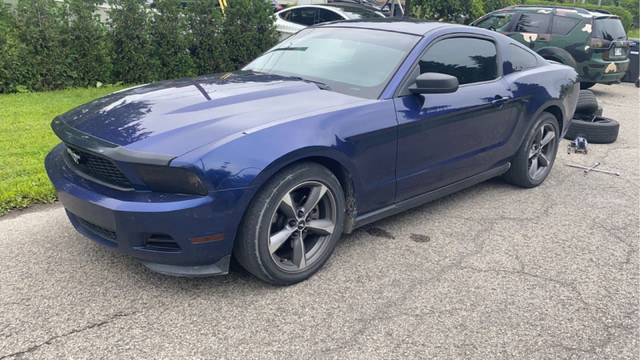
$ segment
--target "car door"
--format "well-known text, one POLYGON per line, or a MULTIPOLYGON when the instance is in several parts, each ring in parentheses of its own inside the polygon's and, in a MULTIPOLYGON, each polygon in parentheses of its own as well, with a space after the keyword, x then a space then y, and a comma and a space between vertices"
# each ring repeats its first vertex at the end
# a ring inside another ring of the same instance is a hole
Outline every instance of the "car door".
POLYGON ((498 55, 493 38, 469 36, 443 37, 429 46, 414 66, 409 78, 399 90, 398 95, 394 100, 399 124, 397 162, 397 184, 396 201, 404 200, 489 170, 505 156, 499 151, 513 132, 516 124, 515 108, 508 87, 501 77, 498 55), (457 77, 460 85, 456 93, 413 95, 407 89, 418 74, 426 72, 443 73, 457 77))
POLYGON ((551 38, 551 26, 552 10, 539 10, 539 12, 522 12, 519 17, 513 31, 509 36, 526 45, 531 49, 537 52, 549 46, 551 38))

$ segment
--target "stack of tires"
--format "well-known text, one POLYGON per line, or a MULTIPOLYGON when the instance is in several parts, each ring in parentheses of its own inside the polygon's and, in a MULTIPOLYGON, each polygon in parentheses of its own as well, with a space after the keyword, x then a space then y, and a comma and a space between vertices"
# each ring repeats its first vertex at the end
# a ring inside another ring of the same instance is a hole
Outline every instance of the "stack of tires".
POLYGON ((602 110, 599 106, 596 98, 592 91, 588 90, 580 90, 579 98, 575 113, 570 126, 564 137, 566 139, 573 140, 579 136, 586 138, 589 143, 596 143, 603 144, 616 142, 619 130, 619 124, 616 120, 608 118, 602 116, 602 110))

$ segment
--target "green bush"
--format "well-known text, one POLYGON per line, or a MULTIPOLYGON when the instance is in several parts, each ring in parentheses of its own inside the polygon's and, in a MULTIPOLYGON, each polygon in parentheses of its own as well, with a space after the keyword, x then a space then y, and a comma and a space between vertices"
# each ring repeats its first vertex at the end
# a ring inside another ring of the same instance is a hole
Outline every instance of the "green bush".
POLYGON ((82 87, 93 86, 98 82, 109 83, 111 76, 111 65, 108 53, 107 36, 106 27, 99 21, 99 17, 95 13, 98 5, 104 2, 100 0, 65 0, 65 6, 68 28, 68 43, 69 59, 76 75, 74 85, 82 87))
MULTIPOLYGON (((108 23, 104 24, 95 13, 102 0, 66 0, 62 3, 51 0, 19 0, 15 8, 0 1, 0 93, 52 90, 75 86, 85 87, 103 83, 121 82, 131 84, 238 69, 275 44, 277 40, 270 5, 263 0, 231 0, 225 18, 214 0, 189 0, 186 7, 181 5, 182 0, 156 0, 154 9, 149 8, 145 0, 109 0, 108 23)), ((457 0, 478 3, 482 0, 457 0)))
POLYGON ((514 0, 484 0, 484 4, 483 8, 487 13, 496 10, 504 8, 510 6, 519 4, 521 2, 514 0))
POLYGON ((208 0, 195 0, 187 9, 187 13, 189 28, 191 35, 191 40, 190 53, 194 60, 196 71, 198 75, 234 70, 233 65, 230 60, 228 48, 225 46, 223 32, 224 20, 221 12, 214 1, 208 0))
POLYGON ((22 80, 21 75, 22 68, 19 66, 20 62, 20 53, 25 51, 17 38, 15 17, 8 4, 0 2, 0 93, 5 93, 17 91, 16 87, 20 85, 22 80))
POLYGON ((273 11, 269 4, 263 0, 231 0, 225 11, 226 15, 224 23, 223 32, 226 46, 229 53, 229 58, 231 62, 236 69, 245 65, 257 56, 277 43, 277 37, 272 17, 273 11))
POLYGON ((16 36, 22 45, 19 49, 20 66, 23 85, 32 90, 46 90, 61 89, 72 85, 77 74, 72 68, 67 46, 66 23, 62 21, 61 10, 54 0, 18 0, 16 15, 16 36))
POLYGON ((193 61, 189 54, 189 50, 190 42, 187 36, 187 17, 183 13, 180 0, 164 0, 160 1, 156 1, 155 11, 151 12, 152 16, 151 29, 150 33, 153 46, 152 55, 154 66, 156 79, 167 79, 184 77, 195 74, 193 61))
POLYGON ((148 10, 144 0, 109 0, 111 7, 108 12, 111 27, 110 36, 112 44, 112 54, 113 74, 114 78, 125 83, 144 83, 154 80, 151 53, 152 47, 149 34, 149 23, 148 10))
POLYGON ((423 19, 443 21, 455 23, 468 23, 488 12, 483 1, 481 0, 412 0, 411 15, 417 18, 423 19))
POLYGON ((630 12, 632 16, 632 23, 631 27, 637 29, 639 27, 640 22, 639 17, 640 9, 638 5, 638 0, 620 0, 619 2, 619 6, 630 12))

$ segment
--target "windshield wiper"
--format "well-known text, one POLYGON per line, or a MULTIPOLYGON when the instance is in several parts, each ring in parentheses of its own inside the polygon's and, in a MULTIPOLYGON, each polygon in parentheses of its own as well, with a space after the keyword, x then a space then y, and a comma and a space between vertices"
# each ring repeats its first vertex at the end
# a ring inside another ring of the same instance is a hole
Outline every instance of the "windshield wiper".
POLYGON ((324 90, 331 90, 330 86, 322 82, 311 80, 300 77, 290 77, 293 79, 302 81, 315 84, 319 89, 324 90))
POLYGON ((279 48, 273 49, 270 51, 266 53, 269 53, 279 51, 305 51, 309 48, 307 47, 288 47, 284 48, 279 48))

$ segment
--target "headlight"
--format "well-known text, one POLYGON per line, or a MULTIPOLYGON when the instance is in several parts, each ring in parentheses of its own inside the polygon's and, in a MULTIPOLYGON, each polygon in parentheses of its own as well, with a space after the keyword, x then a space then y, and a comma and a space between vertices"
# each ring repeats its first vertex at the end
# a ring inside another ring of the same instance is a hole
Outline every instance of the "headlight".
POLYGON ((141 179, 152 191, 161 192, 178 193, 198 195, 206 195, 207 191, 198 177, 192 172, 184 168, 152 165, 134 164, 134 168, 141 179))

